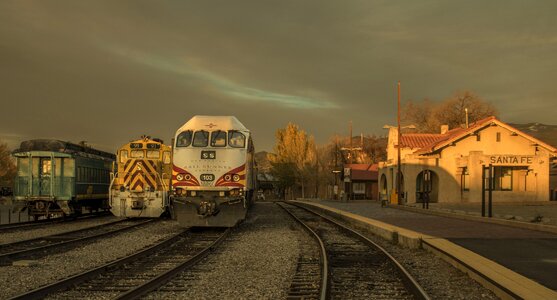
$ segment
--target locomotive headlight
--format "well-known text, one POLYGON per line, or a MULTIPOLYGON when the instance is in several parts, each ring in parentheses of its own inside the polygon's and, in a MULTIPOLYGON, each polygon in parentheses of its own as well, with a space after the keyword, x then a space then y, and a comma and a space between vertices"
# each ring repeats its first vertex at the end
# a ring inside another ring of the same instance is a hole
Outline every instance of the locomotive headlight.
POLYGON ((189 181, 191 179, 191 175, 189 174, 185 174, 184 176, 184 180, 189 181))
POLYGON ((196 196, 196 191, 191 191, 191 196, 194 197, 196 196))
POLYGON ((120 186, 119 190, 121 191, 119 192, 124 192, 125 191, 125 187, 124 186, 120 186))
POLYGON ((234 174, 233 177, 233 181, 236 182, 240 180, 240 175, 236 174, 234 174))
POLYGON ((224 180, 227 181, 231 181, 232 177, 230 174, 227 174, 224 176, 224 180))
POLYGON ((183 181, 184 179, 184 174, 178 174, 177 173, 176 178, 178 181, 183 181))
POLYGON ((183 191, 181 188, 177 188, 176 190, 176 194, 179 195, 181 195, 183 191))

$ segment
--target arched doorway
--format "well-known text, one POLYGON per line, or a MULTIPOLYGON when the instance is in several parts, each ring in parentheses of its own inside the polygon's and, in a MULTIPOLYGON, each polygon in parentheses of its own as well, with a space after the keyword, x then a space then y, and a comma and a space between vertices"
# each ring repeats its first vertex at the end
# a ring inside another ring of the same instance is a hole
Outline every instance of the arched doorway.
POLYGON ((418 195, 419 192, 428 192, 429 194, 430 203, 434 203, 438 202, 439 178, 437 174, 433 170, 426 169, 419 173, 416 178, 416 202, 421 203, 422 201, 418 195))

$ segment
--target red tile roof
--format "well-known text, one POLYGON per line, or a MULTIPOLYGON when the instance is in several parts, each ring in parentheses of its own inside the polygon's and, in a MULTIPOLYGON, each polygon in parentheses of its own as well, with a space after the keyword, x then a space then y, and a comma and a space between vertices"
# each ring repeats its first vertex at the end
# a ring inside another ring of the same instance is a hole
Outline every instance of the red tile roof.
POLYGON ((377 181, 378 177, 378 164, 345 164, 343 168, 350 168, 351 172, 350 176, 351 180, 366 181, 377 181))
POLYGON ((557 152, 556 148, 541 141, 507 124, 502 122, 495 117, 491 116, 484 119, 475 122, 470 124, 468 128, 456 128, 451 130, 444 134, 437 140, 415 152, 415 153, 420 154, 424 154, 431 153, 435 151, 445 147, 470 134, 472 134, 482 128, 490 125, 491 124, 495 124, 501 127, 505 128, 518 134, 530 140, 543 146, 553 153, 557 152))
POLYGON ((409 134, 401 134, 401 148, 419 149, 436 142, 445 136, 440 134, 416 133, 409 134))

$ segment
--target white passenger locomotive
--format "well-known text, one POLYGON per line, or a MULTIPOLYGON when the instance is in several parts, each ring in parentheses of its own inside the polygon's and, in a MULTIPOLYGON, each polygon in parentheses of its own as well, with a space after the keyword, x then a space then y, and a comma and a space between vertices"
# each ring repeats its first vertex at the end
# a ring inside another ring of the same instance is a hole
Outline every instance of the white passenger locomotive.
POLYGON ((170 188, 171 166, 171 147, 163 144, 161 140, 154 139, 144 136, 141 139, 133 141, 122 146, 117 153, 117 171, 113 176, 109 191, 109 202, 111 211, 115 216, 124 217, 148 217, 155 218, 159 217, 168 210, 169 202, 168 195, 170 188))
POLYGON ((254 148, 250 132, 235 116, 195 116, 176 131, 173 152, 173 167, 172 180, 173 192, 171 198, 174 214, 180 224, 187 227, 198 226, 230 227, 245 218, 249 206, 254 192, 256 177, 254 173, 254 148))

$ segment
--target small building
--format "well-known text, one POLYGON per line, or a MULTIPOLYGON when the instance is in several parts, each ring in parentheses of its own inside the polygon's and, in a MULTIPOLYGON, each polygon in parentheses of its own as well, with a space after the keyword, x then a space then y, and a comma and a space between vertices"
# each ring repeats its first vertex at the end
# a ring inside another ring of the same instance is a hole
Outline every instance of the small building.
POLYGON ((263 173, 263 172, 257 174, 257 184, 258 192, 261 191, 265 197, 265 198, 270 199, 279 198, 278 191, 279 193, 278 184, 278 180, 273 176, 269 173, 263 173))
POLYGON ((494 202, 521 202, 548 201, 556 198, 550 194, 555 192, 555 180, 550 180, 550 175, 555 165, 557 154, 556 148, 520 131, 494 117, 490 117, 471 124, 468 128, 456 128, 449 131, 447 126, 442 126, 440 133, 423 134, 413 133, 404 133, 399 144, 397 128, 390 128, 387 150, 387 161, 379 164, 380 197, 393 199, 392 195, 396 195, 397 153, 399 146, 401 154, 401 191, 402 201, 408 203, 421 202, 420 196, 422 191, 427 191, 431 202, 451 202, 455 203, 480 202, 484 191, 489 187, 489 170, 491 166, 492 193, 494 202))
POLYGON ((344 183, 344 190, 348 199, 371 199, 376 200, 378 193, 378 164, 345 164, 342 176, 342 179, 344 183))

